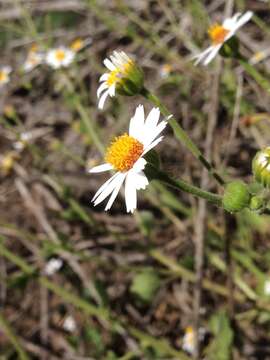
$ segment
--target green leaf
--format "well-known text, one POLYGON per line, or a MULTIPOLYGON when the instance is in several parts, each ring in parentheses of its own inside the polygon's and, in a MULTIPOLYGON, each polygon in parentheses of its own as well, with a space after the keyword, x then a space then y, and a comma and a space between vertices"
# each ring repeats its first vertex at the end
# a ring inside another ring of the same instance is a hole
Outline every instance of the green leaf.
POLYGON ((228 317, 225 312, 221 311, 221 312, 215 314, 211 317, 210 322, 210 328, 213 334, 214 334, 214 338, 211 343, 207 350, 207 358, 210 360, 231 360, 231 355, 233 339, 233 332, 230 326, 230 322, 228 317))
POLYGON ((138 274, 134 277, 132 283, 131 288, 131 292, 142 300, 148 303, 152 301, 156 293, 160 286, 160 279, 158 275, 153 269, 149 268, 138 274))

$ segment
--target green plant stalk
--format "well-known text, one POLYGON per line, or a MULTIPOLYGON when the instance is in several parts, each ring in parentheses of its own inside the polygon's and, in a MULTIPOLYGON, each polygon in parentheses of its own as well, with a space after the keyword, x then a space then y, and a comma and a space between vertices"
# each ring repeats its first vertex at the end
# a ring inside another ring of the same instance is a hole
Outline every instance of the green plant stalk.
POLYGON ((19 340, 6 320, 2 314, 0 312, 0 327, 14 347, 18 355, 20 360, 30 360, 27 354, 22 347, 19 340))
POLYGON ((196 186, 190 184, 182 180, 178 179, 174 179, 172 178, 164 172, 161 171, 157 169, 153 166, 149 164, 148 165, 148 169, 147 171, 147 167, 145 171, 148 176, 151 180, 157 180, 169 186, 174 188, 191 194, 198 197, 205 199, 214 204, 220 207, 222 207, 222 197, 219 195, 203 190, 200 188, 196 186))
MULTIPOLYGON (((173 116, 168 119, 169 126, 170 125, 174 132, 175 137, 184 145, 188 148, 196 159, 200 161, 207 170, 215 179, 220 185, 224 185, 225 181, 222 178, 216 171, 214 168, 203 155, 199 149, 190 138, 184 129, 183 129, 173 116)), ((171 115, 169 111, 162 103, 159 98, 144 87, 141 91, 141 95, 143 96, 153 104, 158 107, 163 115, 167 117, 171 115)))
MULTIPOLYGON (((192 283, 196 283, 196 275, 191 271, 182 266, 181 264, 177 263, 172 259, 163 254, 157 250, 151 250, 149 255, 157 261, 168 268, 171 272, 184 279, 192 283)), ((202 283, 203 288, 211 291, 224 297, 230 297, 231 295, 227 288, 221 285, 215 283, 207 279, 203 279, 203 285, 202 283)), ((241 303, 245 302, 245 298, 240 292, 234 292, 234 298, 241 303)))
POLYGON ((104 146, 99 137, 96 130, 93 125, 91 119, 90 119, 86 109, 85 108, 82 104, 76 93, 72 82, 69 78, 67 74, 64 72, 62 72, 64 80, 67 86, 68 91, 74 96, 73 102, 76 109, 79 114, 84 125, 86 129, 90 139, 95 145, 97 147, 101 154, 104 154, 104 146))
POLYGON ((238 59, 240 63, 245 70, 264 90, 266 90, 269 95, 270 93, 270 81, 267 80, 264 76, 260 74, 254 66, 248 62, 248 60, 243 57, 244 56, 239 55, 238 59))

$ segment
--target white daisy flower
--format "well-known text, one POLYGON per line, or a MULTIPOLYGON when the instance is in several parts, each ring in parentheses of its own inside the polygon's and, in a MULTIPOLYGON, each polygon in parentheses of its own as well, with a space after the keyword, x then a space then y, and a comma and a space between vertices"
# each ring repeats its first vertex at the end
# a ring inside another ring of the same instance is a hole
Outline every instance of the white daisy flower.
POLYGON ((10 81, 10 76, 9 76, 12 71, 12 68, 9 66, 4 66, 0 68, 0 87, 4 86, 6 84, 10 81))
POLYGON ((38 51, 38 48, 36 47, 32 47, 29 52, 23 65, 23 71, 25 72, 29 72, 31 71, 42 63, 44 59, 44 55, 42 52, 38 51))
POLYGON ((58 69, 62 67, 67 67, 71 64, 74 59, 76 53, 72 50, 63 46, 60 46, 60 47, 49 50, 46 56, 46 63, 50 66, 55 69, 58 69))
POLYGON ((193 58, 196 59, 195 66, 202 61, 204 65, 208 65, 214 58, 218 53, 222 47, 224 43, 234 36, 238 29, 248 22, 251 18, 254 12, 248 11, 242 15, 241 13, 237 13, 232 17, 224 20, 222 25, 217 23, 210 27, 208 31, 209 36, 213 44, 205 50, 199 54, 194 56, 193 58))
POLYGON ((125 52, 121 51, 120 52, 114 51, 109 60, 107 57, 104 61, 104 65, 107 67, 110 72, 108 72, 102 75, 99 80, 101 83, 97 91, 97 96, 99 100, 98 105, 99 110, 103 108, 105 101, 108 96, 114 97, 117 90, 120 94, 127 95, 133 95, 139 92, 143 85, 143 74, 141 69, 137 65, 125 52))
POLYGON ((147 163, 143 156, 154 147, 162 140, 163 136, 159 136, 166 126, 167 122, 162 120, 158 125, 160 114, 159 108, 153 108, 145 120, 144 109, 140 104, 136 109, 134 116, 130 119, 129 134, 125 133, 124 135, 115 138, 112 142, 106 153, 105 158, 106 163, 93 168, 88 172, 96 173, 113 170, 117 171, 113 176, 102 185, 93 198, 94 206, 98 205, 110 195, 109 200, 105 208, 105 212, 110 209, 122 185, 125 180, 125 199, 127 212, 133 213, 137 206, 137 190, 145 189, 148 184, 148 180, 143 171, 147 163))

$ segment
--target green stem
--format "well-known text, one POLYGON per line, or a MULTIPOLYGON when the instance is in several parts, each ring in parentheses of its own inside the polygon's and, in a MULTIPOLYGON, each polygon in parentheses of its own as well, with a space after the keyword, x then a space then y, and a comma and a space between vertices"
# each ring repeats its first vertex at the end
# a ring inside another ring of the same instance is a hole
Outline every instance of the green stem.
MULTIPOLYGON (((198 159, 207 170, 216 180, 220 185, 224 185, 225 181, 222 178, 216 171, 214 168, 203 155, 199 149, 190 138, 184 129, 183 129, 173 116, 168 119, 169 126, 170 125, 174 132, 175 137, 183 144, 189 149, 196 159, 198 159)), ((152 94, 149 90, 144 87, 141 91, 141 95, 143 96, 159 108, 162 114, 167 117, 171 115, 169 111, 160 100, 156 95, 152 94)))
POLYGON ((211 202, 220 207, 222 206, 222 197, 219 195, 203 190, 200 188, 196 186, 190 184, 182 180, 176 179, 171 178, 171 177, 164 172, 161 171, 157 169, 153 166, 149 164, 145 170, 147 176, 152 180, 157 180, 162 182, 169 186, 185 192, 190 193, 196 196, 207 200, 211 202))
POLYGON ((13 331, 11 327, 7 321, 1 313, 0 314, 0 328, 5 334, 14 347, 18 355, 18 358, 21 360, 29 360, 29 358, 27 354, 24 350, 19 340, 13 331))
POLYGON ((245 70, 260 86, 270 94, 270 81, 266 79, 263 75, 261 75, 253 65, 248 62, 248 60, 241 55, 239 55, 238 59, 240 63, 245 70))

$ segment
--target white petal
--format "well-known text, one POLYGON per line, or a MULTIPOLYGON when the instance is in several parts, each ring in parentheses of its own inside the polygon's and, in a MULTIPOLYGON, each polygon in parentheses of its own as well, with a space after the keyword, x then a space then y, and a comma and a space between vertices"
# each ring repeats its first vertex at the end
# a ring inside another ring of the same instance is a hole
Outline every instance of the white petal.
POLYGON ((143 105, 140 105, 136 108, 134 116, 131 118, 130 122, 129 131, 129 135, 135 138, 140 141, 141 138, 144 125, 144 117, 145 119, 144 113, 144 109, 143 105))
POLYGON ((97 91, 97 97, 99 98, 101 94, 104 90, 108 88, 108 84, 105 82, 103 82, 99 87, 97 91))
POLYGON ((137 206, 137 195, 135 182, 134 182, 136 178, 134 176, 133 172, 129 172, 126 177, 125 186, 125 194, 126 208, 127 212, 129 212, 133 213, 137 206))
POLYGON ((248 11, 239 18, 235 25, 233 31, 234 29, 234 33, 236 31, 250 20, 253 15, 253 12, 252 11, 248 11))
POLYGON ((99 195, 94 202, 94 206, 98 205, 100 203, 112 193, 117 186, 118 188, 120 181, 122 185, 123 180, 122 177, 123 177, 123 173, 119 173, 119 171, 114 178, 110 182, 107 186, 99 195))
POLYGON ((144 133, 143 136, 142 142, 145 148, 149 146, 155 139, 165 128, 167 124, 167 122, 166 121, 162 121, 153 129, 150 130, 152 131, 147 131, 145 135, 144 133))
POLYGON ((158 143, 162 141, 163 137, 164 136, 162 136, 158 138, 148 145, 144 150, 142 156, 144 155, 157 145, 158 143))
POLYGON ((216 56, 223 45, 224 44, 220 44, 216 46, 213 49, 205 59, 203 63, 205 66, 209 64, 214 58, 216 56))
POLYGON ((132 168, 132 171, 137 172, 139 172, 144 169, 147 162, 147 161, 143 158, 142 157, 138 159, 135 163, 132 168))
POLYGON ((157 108, 153 108, 148 115, 145 121, 145 128, 151 130, 151 129, 156 127, 158 123, 160 115, 160 110, 157 108))
POLYGON ((89 173, 96 173, 108 171, 113 169, 113 166, 111 164, 107 163, 103 164, 102 164, 94 167, 89 170, 89 173))
POLYGON ((136 173, 133 175, 134 179, 134 183, 137 191, 138 190, 145 189, 146 187, 149 183, 147 178, 143 171, 139 171, 141 172, 136 173))
POLYGON ((104 105, 106 99, 109 94, 109 90, 108 90, 104 92, 100 98, 99 102, 98 103, 98 107, 99 109, 103 109, 104 105))
POLYGON ((199 54, 196 55, 191 58, 193 59, 197 59, 194 64, 195 66, 199 64, 209 53, 213 50, 214 46, 209 46, 208 48, 199 54))
POLYGON ((109 59, 105 59, 104 61, 104 65, 111 71, 117 70, 116 69, 116 68, 113 64, 109 59))
POLYGON ((112 181, 117 177, 118 173, 116 173, 106 181, 98 190, 94 196, 91 201, 95 201, 98 196, 107 188, 111 181, 112 181))
POLYGON ((116 88, 115 84, 114 84, 110 86, 109 89, 109 93, 110 97, 114 97, 115 96, 115 92, 116 88))
POLYGON ((105 208, 105 211, 109 210, 111 207, 120 190, 121 187, 126 176, 126 173, 124 173, 119 174, 119 181, 115 188, 114 189, 107 204, 105 208))
POLYGON ((223 27, 228 30, 232 30, 237 22, 239 17, 241 16, 241 13, 237 12, 239 13, 237 13, 232 17, 225 19, 222 24, 223 27))
POLYGON ((100 77, 99 82, 105 81, 109 78, 110 74, 109 73, 105 73, 100 77))

